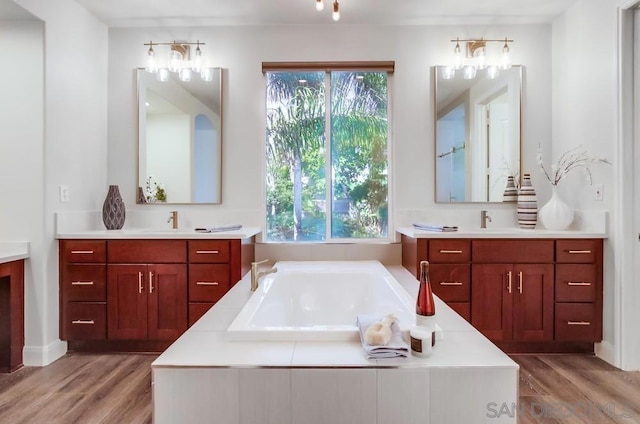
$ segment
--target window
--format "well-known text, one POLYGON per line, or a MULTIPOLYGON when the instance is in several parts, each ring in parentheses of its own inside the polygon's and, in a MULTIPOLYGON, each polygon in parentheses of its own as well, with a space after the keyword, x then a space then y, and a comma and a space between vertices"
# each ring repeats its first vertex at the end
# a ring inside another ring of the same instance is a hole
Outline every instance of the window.
POLYGON ((266 220, 268 241, 316 241, 387 238, 388 225, 388 69, 338 69, 334 67, 328 71, 311 69, 279 70, 266 69, 266 220))

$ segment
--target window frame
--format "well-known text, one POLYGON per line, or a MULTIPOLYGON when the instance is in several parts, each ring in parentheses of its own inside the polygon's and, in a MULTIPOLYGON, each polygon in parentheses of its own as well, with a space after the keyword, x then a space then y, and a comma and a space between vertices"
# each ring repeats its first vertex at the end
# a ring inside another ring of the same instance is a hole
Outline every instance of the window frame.
MULTIPOLYGON (((262 62, 262 71, 264 78, 264 87, 266 87, 266 72, 291 72, 320 71, 325 73, 325 78, 330 80, 332 71, 375 72, 387 72, 387 141, 386 146, 387 168, 387 237, 367 238, 332 238, 331 215, 331 208, 325 216, 327 224, 325 230, 326 239, 317 241, 308 240, 302 241, 289 240, 285 241, 268 240, 266 235, 267 223, 266 205, 267 195, 267 186, 263 182, 262 189, 262 204, 261 208, 264 214, 262 225, 265 230, 262 239, 262 243, 273 244, 387 244, 395 242, 394 218, 393 207, 394 202, 393 177, 393 105, 393 76, 395 69, 395 61, 333 61, 329 62, 262 62)), ((263 181, 266 180, 267 165, 266 148, 264 141, 266 137, 266 109, 264 109, 263 122, 262 165, 262 173, 263 181)), ((325 169, 331 169, 330 149, 325 149, 325 169)), ((328 193, 331 193, 333 182, 329 171, 325 187, 328 193)), ((326 119, 325 124, 326 130, 330 128, 330 120, 326 119)), ((266 90, 263 90, 263 106, 266 102, 266 90)), ((331 111, 328 106, 325 111, 327 117, 330 116, 331 111)), ((330 130, 327 134, 327 141, 331 143, 330 130)), ((325 90, 330 90, 330 86, 326 86, 325 90)))

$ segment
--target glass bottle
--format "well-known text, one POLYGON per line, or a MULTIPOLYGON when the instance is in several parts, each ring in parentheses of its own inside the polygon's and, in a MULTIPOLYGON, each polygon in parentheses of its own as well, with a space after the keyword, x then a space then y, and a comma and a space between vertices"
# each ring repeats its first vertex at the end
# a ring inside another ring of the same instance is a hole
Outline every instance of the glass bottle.
POLYGON ((420 282, 416 306, 416 324, 419 326, 427 327, 432 334, 432 345, 435 345, 435 304, 429 276, 429 261, 420 261, 420 282))

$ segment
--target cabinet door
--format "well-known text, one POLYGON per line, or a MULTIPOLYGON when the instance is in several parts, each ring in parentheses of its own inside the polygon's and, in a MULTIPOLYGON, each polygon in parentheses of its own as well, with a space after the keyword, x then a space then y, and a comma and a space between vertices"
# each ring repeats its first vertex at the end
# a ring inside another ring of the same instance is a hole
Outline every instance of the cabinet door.
POLYGON ((107 305, 108 339, 147 339, 147 294, 146 265, 107 265, 107 305))
POLYGON ((512 311, 513 307, 512 298, 512 293, 515 286, 512 265, 508 264, 473 264, 472 269, 472 288, 471 321, 475 328, 482 332, 485 336, 494 341, 503 341, 510 340, 512 336, 512 311))
POLYGON ((147 270, 148 292, 148 338, 152 340, 176 340, 187 328, 187 317, 188 313, 187 298, 187 264, 164 264, 162 265, 149 265, 147 270))
POLYGON ((553 264, 538 264, 524 265, 514 265, 513 306, 514 315, 513 320, 513 341, 553 341, 554 311, 554 279, 553 264))

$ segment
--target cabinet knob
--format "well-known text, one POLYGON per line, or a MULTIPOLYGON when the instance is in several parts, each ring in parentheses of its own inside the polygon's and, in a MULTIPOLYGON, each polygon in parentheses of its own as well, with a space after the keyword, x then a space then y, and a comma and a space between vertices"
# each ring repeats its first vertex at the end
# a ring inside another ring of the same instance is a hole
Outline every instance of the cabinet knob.
POLYGON ((569 250, 568 253, 571 254, 590 254, 593 252, 590 250, 569 250))
POLYGON ((519 285, 518 290, 519 288, 519 293, 522 294, 523 292, 523 274, 521 270, 518 274, 519 281, 519 285))
POLYGON ((154 290, 153 281, 153 277, 154 275, 152 271, 149 271, 149 293, 152 294, 154 290))
POLYGON ((72 287, 73 286, 87 286, 94 285, 94 282, 92 281, 75 281, 71 282, 72 287))
POLYGON ((510 271, 509 270, 507 274, 508 276, 508 293, 511 294, 512 292, 512 272, 510 271))
POLYGON ((591 325, 591 323, 587 321, 567 321, 568 326, 569 325, 580 326, 587 326, 591 325))
POLYGON ((72 249, 71 254, 92 254, 95 252, 92 250, 73 250, 72 249))
POLYGON ((439 250, 439 253, 444 254, 461 254, 463 253, 462 250, 439 250))
POLYGON ((141 294, 143 290, 143 284, 142 280, 143 278, 143 274, 144 273, 140 272, 138 274, 139 293, 140 294, 141 294))
POLYGON ((570 281, 566 283, 568 284, 566 285, 571 286, 591 286, 592 284, 593 283, 587 282, 572 282, 570 281))
POLYGON ((464 283, 456 281, 452 282, 448 282, 442 281, 439 284, 442 286, 462 286, 463 284, 464 283))
POLYGON ((217 254, 220 252, 217 250, 196 250, 196 254, 217 254))
POLYGON ((195 285, 204 286, 218 286, 219 284, 219 282, 211 282, 203 281, 199 281, 195 283, 197 284, 195 285))
POLYGON ((95 324, 94 320, 74 320, 73 319, 72 324, 81 325, 93 325, 95 324))

